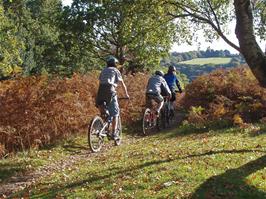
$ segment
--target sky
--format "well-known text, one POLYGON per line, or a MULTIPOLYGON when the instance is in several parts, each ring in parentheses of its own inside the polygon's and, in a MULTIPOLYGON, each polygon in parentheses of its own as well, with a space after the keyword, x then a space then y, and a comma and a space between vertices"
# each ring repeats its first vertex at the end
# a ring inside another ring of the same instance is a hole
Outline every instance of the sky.
MULTIPOLYGON (((202 50, 206 50, 209 47, 214 50, 228 50, 232 53, 238 53, 238 51, 237 51, 229 45, 222 39, 214 40, 211 44, 210 42, 206 42, 204 38, 202 33, 199 32, 199 40, 200 44, 197 44, 196 42, 191 45, 185 44, 179 45, 175 43, 173 45, 171 51, 183 52, 194 51, 198 50, 198 49, 202 50)), ((229 27, 231 33, 225 36, 232 42, 238 46, 238 41, 234 33, 235 25, 233 22, 229 27)))
POLYGON ((72 1, 73 0, 62 0, 62 2, 64 6, 69 5, 71 5, 72 1))
MULTIPOLYGON (((200 46, 197 44, 196 43, 191 46, 187 44, 178 45, 175 43, 173 44, 171 49, 170 51, 182 52, 195 51, 199 49, 202 50, 206 50, 209 46, 211 49, 218 50, 228 50, 232 53, 238 53, 236 50, 229 46, 226 42, 221 39, 216 40, 211 43, 205 42, 203 36, 199 36, 201 44, 200 45, 200 46)), ((227 35, 228 39, 238 46, 238 41, 234 33, 235 25, 234 23, 233 23, 229 25, 231 31, 229 35, 227 35)), ((264 41, 265 42, 257 41, 264 52, 265 48, 266 42, 264 41)), ((71 5, 72 1, 73 0, 62 0, 64 6, 67 5, 71 5)))

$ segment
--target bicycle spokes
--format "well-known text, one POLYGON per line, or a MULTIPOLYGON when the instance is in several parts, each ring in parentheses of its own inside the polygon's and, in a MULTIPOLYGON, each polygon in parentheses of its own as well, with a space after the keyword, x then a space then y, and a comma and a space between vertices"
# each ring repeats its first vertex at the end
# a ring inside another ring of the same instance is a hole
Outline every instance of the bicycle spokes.
POLYGON ((156 113, 154 113, 148 108, 147 108, 144 113, 143 117, 142 126, 143 134, 146 135, 150 134, 153 129, 154 131, 154 127, 156 127, 157 123, 157 118, 155 114, 156 113))
POLYGON ((92 121, 89 127, 88 132, 88 140, 90 148, 93 152, 97 152, 101 149, 104 139, 103 132, 105 128, 103 120, 98 116, 96 116, 92 121))

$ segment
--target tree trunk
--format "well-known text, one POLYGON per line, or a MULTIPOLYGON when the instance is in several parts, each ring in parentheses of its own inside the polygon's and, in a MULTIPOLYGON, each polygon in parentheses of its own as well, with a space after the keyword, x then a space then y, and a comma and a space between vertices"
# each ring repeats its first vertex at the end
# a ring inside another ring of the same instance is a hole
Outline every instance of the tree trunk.
POLYGON ((239 42, 240 48, 241 53, 242 53, 247 63, 251 69, 254 75, 257 79, 261 85, 261 86, 266 87, 266 57, 256 41, 255 36, 253 29, 253 18, 250 0, 234 0, 234 4, 236 15, 236 28, 235 32, 239 42))

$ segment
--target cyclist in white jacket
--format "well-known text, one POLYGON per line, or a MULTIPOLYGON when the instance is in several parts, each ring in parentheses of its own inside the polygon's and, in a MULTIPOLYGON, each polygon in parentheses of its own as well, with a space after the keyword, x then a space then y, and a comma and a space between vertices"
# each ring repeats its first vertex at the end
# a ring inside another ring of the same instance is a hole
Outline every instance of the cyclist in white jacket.
POLYGON ((154 75, 149 79, 148 84, 146 90, 146 106, 150 108, 151 108, 152 104, 151 104, 153 99, 158 105, 156 112, 157 116, 159 116, 160 111, 163 106, 164 100, 163 96, 167 96, 167 97, 171 98, 171 92, 164 78, 163 79, 164 73, 161 71, 156 71, 154 75))

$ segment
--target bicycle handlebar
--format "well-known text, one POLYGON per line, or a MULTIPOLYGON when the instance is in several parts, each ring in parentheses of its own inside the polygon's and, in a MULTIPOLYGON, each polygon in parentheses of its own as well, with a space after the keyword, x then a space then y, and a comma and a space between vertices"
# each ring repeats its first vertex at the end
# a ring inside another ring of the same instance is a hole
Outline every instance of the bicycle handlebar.
POLYGON ((181 90, 175 90, 174 93, 181 93, 179 94, 183 93, 183 90, 179 91, 181 90))
POLYGON ((118 100, 129 100, 131 98, 127 97, 119 97, 118 100))

